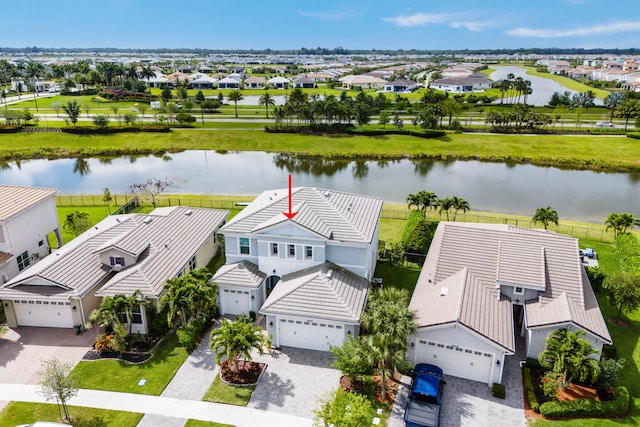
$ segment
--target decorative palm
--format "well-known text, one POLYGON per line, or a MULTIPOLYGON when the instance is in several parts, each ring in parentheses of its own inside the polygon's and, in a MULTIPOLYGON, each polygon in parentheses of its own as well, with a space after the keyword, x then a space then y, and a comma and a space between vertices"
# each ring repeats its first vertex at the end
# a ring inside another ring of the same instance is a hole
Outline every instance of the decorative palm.
POLYGON ((622 234, 626 233, 627 229, 633 227, 638 221, 635 215, 626 212, 616 213, 613 212, 609 214, 604 223, 607 227, 606 226, 606 231, 613 227, 614 231, 614 238, 618 234, 622 234))
POLYGON ((548 227, 549 223, 554 223, 557 227, 559 219, 557 212, 550 206, 549 206, 545 208, 537 208, 534 215, 532 218, 535 224, 539 222, 543 224, 545 231, 548 227))
POLYGON ((240 101, 244 99, 244 98, 240 90, 236 89, 237 90, 232 90, 227 96, 227 100, 234 102, 235 106, 235 116, 237 119, 238 115, 238 111, 237 106, 238 101, 240 101))
POLYGON ((452 198, 446 198, 442 199, 439 199, 438 204, 440 217, 443 211, 444 212, 446 213, 447 221, 449 221, 449 211, 453 206, 453 202, 452 198))
POLYGON ((193 310, 192 290, 193 285, 186 283, 183 277, 176 278, 167 280, 165 286, 166 292, 161 298, 161 304, 166 304, 168 308, 167 317, 167 321, 170 326, 172 326, 176 323, 176 319, 180 319, 180 325, 186 325, 193 310))
POLYGON ((236 371, 238 370, 238 357, 242 356, 245 360, 252 361, 251 351, 256 348, 262 355, 262 348, 265 342, 265 338, 260 327, 245 321, 238 321, 232 322, 223 318, 221 327, 213 330, 210 336, 210 346, 214 353, 216 363, 219 365, 223 358, 226 358, 227 362, 233 361, 236 371))
POLYGON ((546 348, 538 357, 539 361, 543 367, 550 369, 556 373, 564 375, 565 379, 565 386, 571 383, 575 377, 580 381, 585 381, 587 377, 596 378, 599 374, 600 370, 597 360, 588 357, 597 352, 588 341, 581 337, 585 332, 581 330, 574 332, 565 329, 561 329, 555 331, 548 336, 546 340, 546 348))
POLYGON ((451 207, 449 208, 453 209, 453 221, 456 221, 456 219, 458 211, 462 211, 464 213, 468 212, 470 210, 470 206, 468 202, 466 200, 456 196, 451 197, 451 207))
POLYGON ((260 96, 259 101, 259 105, 263 105, 265 106, 266 114, 266 118, 269 118, 269 107, 275 106, 275 101, 269 92, 265 91, 263 95, 260 96))

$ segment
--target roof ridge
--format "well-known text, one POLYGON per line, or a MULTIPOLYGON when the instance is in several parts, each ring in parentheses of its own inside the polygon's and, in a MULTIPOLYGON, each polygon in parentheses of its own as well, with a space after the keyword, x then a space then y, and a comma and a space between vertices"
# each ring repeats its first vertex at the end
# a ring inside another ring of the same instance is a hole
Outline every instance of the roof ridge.
POLYGON ((464 294, 465 296, 466 287, 469 275, 469 271, 468 271, 467 267, 463 267, 458 273, 462 273, 463 277, 461 277, 462 283, 458 297, 456 312, 456 320, 459 321, 461 320, 462 308, 465 299, 464 294))

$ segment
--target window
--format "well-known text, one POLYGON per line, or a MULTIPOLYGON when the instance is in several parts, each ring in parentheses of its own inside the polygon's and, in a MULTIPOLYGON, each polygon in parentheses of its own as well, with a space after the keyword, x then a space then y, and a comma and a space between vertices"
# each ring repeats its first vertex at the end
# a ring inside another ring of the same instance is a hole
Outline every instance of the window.
POLYGON ((19 271, 22 271, 27 268, 30 264, 30 260, 28 251, 26 251, 19 255, 18 254, 17 260, 19 271))
POLYGON ((189 261, 189 269, 191 270, 195 270, 197 266, 196 263, 196 256, 194 255, 189 261))
POLYGON ((112 266, 119 265, 124 267, 125 266, 125 262, 123 257, 112 257, 114 256, 110 257, 110 265, 112 266))
POLYGON ((313 248, 310 246, 305 246, 305 254, 306 258, 313 258, 313 248))
POLYGON ((295 257, 295 245, 291 244, 289 244, 288 247, 288 253, 289 257, 295 257))
POLYGON ((524 289, 521 287, 515 287, 514 292, 514 294, 520 295, 524 294, 524 289))
POLYGON ((247 238, 240 238, 239 241, 240 250, 240 254, 248 255, 250 254, 250 250, 249 239, 247 238))
POLYGON ((136 305, 132 311, 132 323, 135 324, 142 324, 142 318, 141 309, 140 305, 136 305))
POLYGON ((44 245, 44 241, 42 240, 41 239, 38 243, 39 248, 40 247, 44 245))
POLYGON ((278 253, 278 243, 271 243, 271 254, 273 255, 277 255, 278 253))

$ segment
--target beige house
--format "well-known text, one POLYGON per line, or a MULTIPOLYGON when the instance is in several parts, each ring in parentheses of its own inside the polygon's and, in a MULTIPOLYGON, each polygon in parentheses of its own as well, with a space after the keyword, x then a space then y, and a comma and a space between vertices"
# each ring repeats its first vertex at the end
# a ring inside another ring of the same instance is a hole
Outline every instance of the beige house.
MULTIPOLYGON (((217 251, 216 232, 225 221, 229 211, 180 207, 155 208, 150 214, 133 214, 109 216, 51 255, 24 271, 0 288, 0 298, 4 304, 9 326, 29 326, 71 328, 78 325, 85 325, 91 312, 99 306, 102 297, 119 294, 130 295, 140 289, 143 298, 150 300, 155 306, 163 293, 166 280, 184 274, 190 270, 205 266, 217 251)), ((148 325, 145 312, 138 308, 130 320, 132 332, 147 333, 148 325)))

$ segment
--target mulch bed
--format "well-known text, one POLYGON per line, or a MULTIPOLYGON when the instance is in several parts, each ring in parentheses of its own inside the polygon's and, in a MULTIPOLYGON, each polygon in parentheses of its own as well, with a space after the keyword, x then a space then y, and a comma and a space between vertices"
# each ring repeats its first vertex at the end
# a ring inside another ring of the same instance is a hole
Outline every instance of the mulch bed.
POLYGON ((226 360, 220 364, 220 374, 223 381, 227 383, 239 385, 253 385, 257 383, 262 373, 266 367, 265 363, 261 363, 246 361, 237 361, 237 369, 235 363, 229 364, 226 360))
POLYGON ((622 328, 626 328, 628 327, 628 323, 622 320, 614 319, 609 319, 609 322, 612 324, 622 328))
POLYGON ((589 399, 599 401, 599 396, 597 392, 594 388, 584 386, 572 383, 563 390, 558 390, 558 400, 563 401, 573 400, 578 399, 589 399))
POLYGON ((374 393, 375 400, 381 403, 387 403, 395 401, 396 396, 398 388, 398 379, 389 376, 386 380, 386 396, 382 396, 380 387, 381 381, 381 376, 373 376, 372 378, 376 386, 374 393))
POLYGON ((82 360, 92 361, 110 359, 116 359, 124 361, 131 363, 141 363, 151 358, 153 353, 134 353, 126 352, 122 353, 116 352, 99 352, 95 350, 90 350, 83 356, 82 360))

